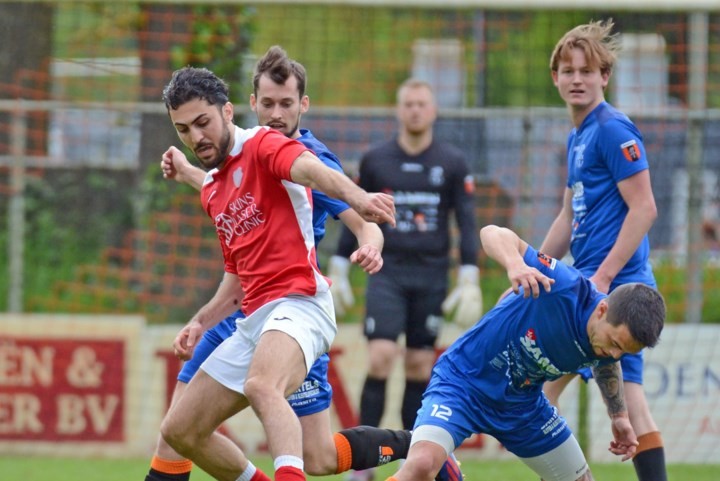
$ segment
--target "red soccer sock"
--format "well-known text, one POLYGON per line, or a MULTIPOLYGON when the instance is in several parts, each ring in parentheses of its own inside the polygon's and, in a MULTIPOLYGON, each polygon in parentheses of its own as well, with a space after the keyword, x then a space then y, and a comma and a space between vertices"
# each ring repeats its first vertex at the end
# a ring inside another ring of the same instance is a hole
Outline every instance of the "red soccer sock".
POLYGON ((257 469, 255 473, 252 477, 250 481, 272 481, 265 473, 258 469, 257 469))
POLYGON ((289 466, 282 466, 276 470, 275 475, 275 481, 305 481, 306 479, 303 471, 295 467, 289 466))

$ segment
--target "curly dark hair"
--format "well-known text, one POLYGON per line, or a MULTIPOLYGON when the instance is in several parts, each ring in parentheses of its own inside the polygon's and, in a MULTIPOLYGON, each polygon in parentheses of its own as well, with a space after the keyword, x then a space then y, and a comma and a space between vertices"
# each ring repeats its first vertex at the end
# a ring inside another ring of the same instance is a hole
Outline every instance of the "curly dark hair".
POLYGON ((209 104, 218 106, 218 108, 222 108, 229 100, 229 88, 226 82, 209 70, 205 68, 196 68, 188 66, 177 70, 173 74, 171 79, 163 91, 162 97, 168 111, 175 110, 189 101, 196 99, 201 99, 206 100, 209 104))

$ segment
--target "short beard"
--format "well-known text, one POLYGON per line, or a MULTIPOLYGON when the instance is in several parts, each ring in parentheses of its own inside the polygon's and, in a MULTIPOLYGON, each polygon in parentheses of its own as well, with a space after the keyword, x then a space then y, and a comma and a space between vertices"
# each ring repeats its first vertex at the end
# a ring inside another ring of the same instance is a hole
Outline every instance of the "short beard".
POLYGON ((297 131, 298 131, 299 126, 299 122, 300 121, 296 122, 294 126, 290 131, 285 134, 286 136, 287 137, 292 139, 297 131))
POLYGON ((231 134, 229 129, 224 124, 220 143, 218 147, 218 155, 214 158, 208 162, 202 161, 204 160, 198 158, 203 165, 207 170, 218 168, 222 165, 229 154, 229 147, 231 139, 231 134))

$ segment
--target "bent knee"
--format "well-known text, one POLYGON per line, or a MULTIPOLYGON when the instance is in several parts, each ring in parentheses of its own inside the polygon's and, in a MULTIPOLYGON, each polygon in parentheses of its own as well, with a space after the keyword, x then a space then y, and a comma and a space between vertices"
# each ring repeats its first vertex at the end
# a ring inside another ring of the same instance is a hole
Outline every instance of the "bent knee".
POLYGON ((165 419, 162 423, 160 429, 161 436, 165 443, 179 454, 186 456, 189 452, 192 445, 193 439, 192 435, 184 428, 171 420, 165 419))
POLYGON ((422 480, 429 479, 434 479, 441 467, 435 464, 431 456, 423 456, 421 457, 416 457, 410 462, 404 463, 401 469, 407 472, 412 479, 422 480))
POLYGON ((304 471, 311 476, 323 476, 336 474, 337 468, 337 460, 336 453, 332 451, 315 452, 315 451, 304 446, 303 455, 304 471))
MULTIPOLYGON (((263 380, 256 377, 250 377, 245 382, 243 388, 244 394, 248 400, 252 405, 257 405, 258 403, 268 399, 269 397, 277 395, 279 391, 263 380)), ((281 397, 284 393, 280 393, 281 397)))

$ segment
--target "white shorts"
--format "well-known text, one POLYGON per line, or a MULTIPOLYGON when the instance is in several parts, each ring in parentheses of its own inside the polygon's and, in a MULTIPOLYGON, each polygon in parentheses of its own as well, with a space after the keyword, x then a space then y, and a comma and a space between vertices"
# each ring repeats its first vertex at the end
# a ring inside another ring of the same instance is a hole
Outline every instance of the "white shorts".
POLYGON ((302 349, 307 373, 317 358, 328 351, 337 331, 332 295, 327 291, 313 296, 294 295, 278 299, 264 305, 247 317, 237 320, 237 328, 233 335, 220 344, 201 366, 205 372, 226 387, 244 395, 244 384, 260 336, 265 332, 273 330, 282 331, 294 339, 302 349))

